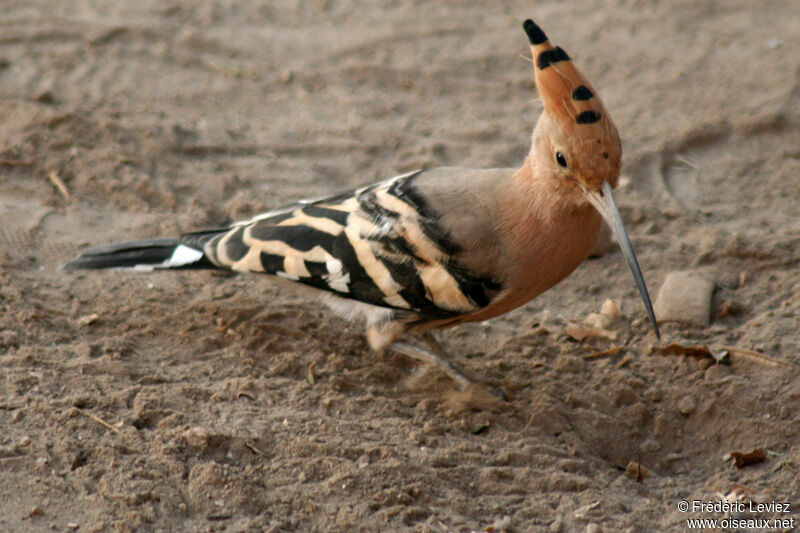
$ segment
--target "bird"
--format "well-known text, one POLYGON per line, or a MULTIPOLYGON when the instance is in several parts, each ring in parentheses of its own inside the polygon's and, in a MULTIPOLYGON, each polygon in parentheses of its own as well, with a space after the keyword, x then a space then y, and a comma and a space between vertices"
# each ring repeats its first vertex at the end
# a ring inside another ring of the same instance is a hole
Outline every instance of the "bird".
POLYGON ((364 324, 366 340, 374 351, 392 350, 439 367, 462 389, 481 379, 467 373, 444 349, 432 332, 470 322, 481 322, 521 307, 565 278, 590 255, 605 220, 615 235, 630 268, 656 336, 660 337, 647 287, 612 192, 619 182, 622 148, 619 132, 596 90, 561 47, 552 45, 543 30, 529 18, 523 24, 532 52, 534 78, 543 106, 531 136, 531 149, 519 168, 470 169, 453 167, 416 170, 351 191, 298 201, 223 227, 192 232, 178 237, 137 240, 90 248, 65 265, 65 270, 122 268, 138 270, 219 269, 267 275, 313 291, 337 314, 364 324))

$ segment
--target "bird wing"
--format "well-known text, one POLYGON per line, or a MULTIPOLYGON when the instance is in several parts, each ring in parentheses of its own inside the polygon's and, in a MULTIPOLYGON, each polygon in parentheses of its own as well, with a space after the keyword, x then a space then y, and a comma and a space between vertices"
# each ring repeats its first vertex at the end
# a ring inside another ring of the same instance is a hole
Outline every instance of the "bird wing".
POLYGON ((286 278, 342 297, 385 308, 411 311, 423 319, 442 319, 469 313, 486 307, 502 288, 499 281, 459 261, 465 249, 454 237, 454 232, 442 223, 443 217, 415 183, 424 172, 412 172, 347 193, 301 202, 268 212, 232 226, 227 232, 217 235, 205 244, 204 252, 215 265, 238 271, 260 272, 286 278))

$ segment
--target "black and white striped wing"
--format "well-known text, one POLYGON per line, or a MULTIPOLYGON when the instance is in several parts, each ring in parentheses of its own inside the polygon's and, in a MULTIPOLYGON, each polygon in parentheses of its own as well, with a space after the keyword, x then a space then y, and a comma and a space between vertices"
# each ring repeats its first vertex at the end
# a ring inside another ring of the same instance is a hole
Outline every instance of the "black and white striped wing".
POLYGON ((461 247, 439 223, 439 218, 413 184, 419 171, 347 193, 292 205, 235 225, 226 233, 218 235, 205 245, 204 252, 216 264, 238 271, 262 272, 285 278, 364 303, 387 308, 411 311, 426 319, 447 318, 475 311, 488 305, 501 288, 497 282, 487 277, 470 273, 459 267, 457 257, 461 247))

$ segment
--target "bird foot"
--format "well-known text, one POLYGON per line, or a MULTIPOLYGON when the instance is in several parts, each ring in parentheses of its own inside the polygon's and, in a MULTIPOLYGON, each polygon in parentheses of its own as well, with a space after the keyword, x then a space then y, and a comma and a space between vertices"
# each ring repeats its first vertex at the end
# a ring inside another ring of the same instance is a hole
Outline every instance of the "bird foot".
POLYGON ((506 402, 510 401, 508 396, 499 388, 491 384, 484 378, 468 372, 455 363, 449 360, 443 355, 438 354, 433 351, 404 342, 395 342, 389 346, 389 349, 416 359, 430 364, 440 369, 448 375, 458 386, 459 390, 463 391, 472 386, 478 385, 486 389, 488 392, 506 402))

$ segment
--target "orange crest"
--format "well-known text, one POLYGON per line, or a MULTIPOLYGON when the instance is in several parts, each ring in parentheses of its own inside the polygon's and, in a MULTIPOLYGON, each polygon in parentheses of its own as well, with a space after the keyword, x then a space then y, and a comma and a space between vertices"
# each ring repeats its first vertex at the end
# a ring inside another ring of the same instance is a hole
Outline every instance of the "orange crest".
MULTIPOLYGON (((575 65, 566 52, 560 47, 552 46, 544 32, 531 20, 526 20, 523 25, 531 44, 536 84, 544 104, 544 109, 560 126, 568 137, 586 146, 594 145, 601 150, 594 150, 604 162, 596 161, 594 165, 614 167, 618 170, 621 157, 621 146, 617 130, 597 92, 575 65)), ((585 152, 583 156, 591 156, 585 152)))

